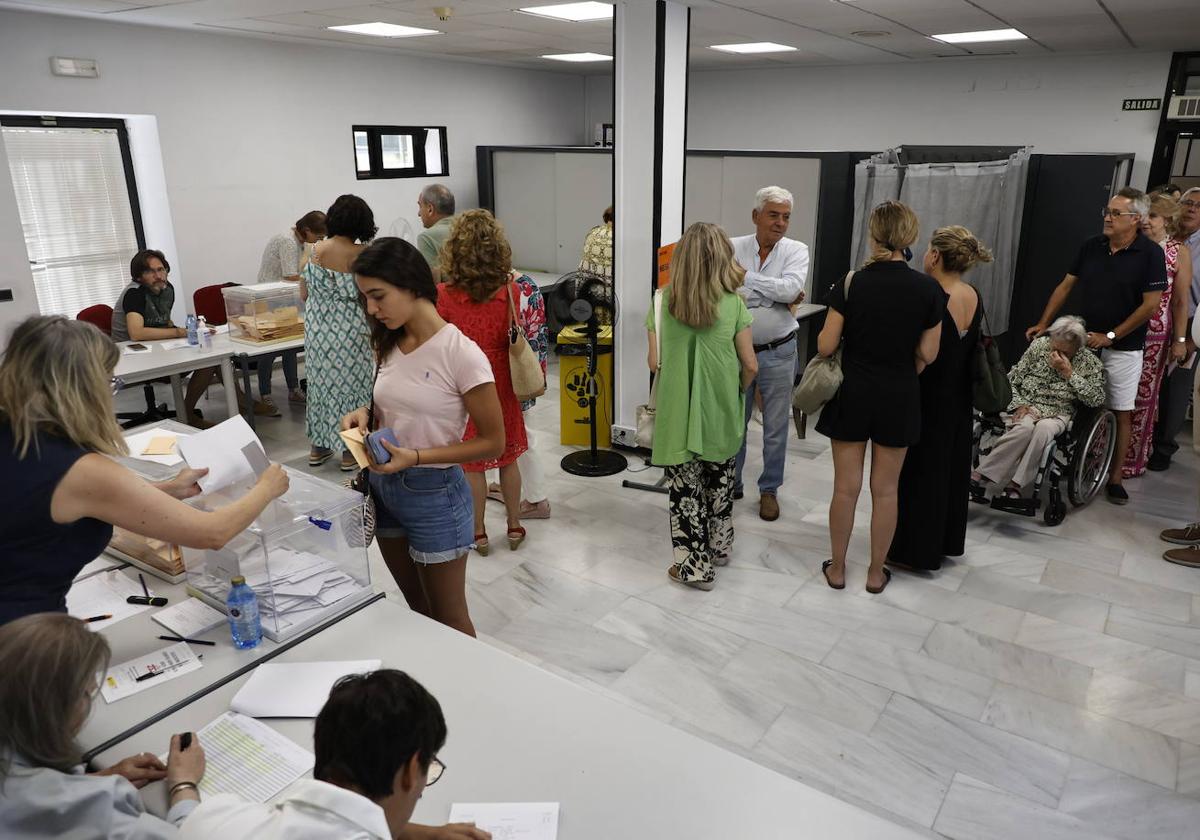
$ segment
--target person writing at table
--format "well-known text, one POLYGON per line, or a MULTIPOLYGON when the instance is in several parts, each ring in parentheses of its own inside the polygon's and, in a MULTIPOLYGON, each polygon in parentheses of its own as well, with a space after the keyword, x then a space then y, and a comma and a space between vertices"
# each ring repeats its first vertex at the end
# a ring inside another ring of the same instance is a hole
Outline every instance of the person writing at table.
POLYGON ((99 688, 97 678, 108 670, 111 650, 103 634, 91 632, 83 622, 63 614, 45 613, 27 616, 0 627, 0 691, 0 837, 24 840, 103 840, 110 837, 155 840, 178 837, 178 827, 199 804, 198 785, 206 769, 205 751, 195 736, 184 750, 180 735, 172 736, 166 765, 150 752, 133 756, 97 773, 85 774, 77 735, 87 720, 99 688), (165 780, 170 805, 165 820, 147 813, 137 789, 157 780, 165 780))
POLYGON ((0 537, 0 625, 31 613, 66 611, 66 594, 79 571, 102 552, 112 536, 114 525, 140 535, 193 548, 219 549, 250 525, 270 502, 288 489, 288 476, 277 464, 267 468, 254 486, 239 500, 207 513, 181 501, 202 492, 196 482, 206 472, 186 469, 168 481, 152 485, 107 456, 126 455, 127 447, 113 410, 113 393, 122 384, 112 373, 121 354, 115 344, 91 324, 55 316, 34 316, 17 325, 0 363, 0 537))

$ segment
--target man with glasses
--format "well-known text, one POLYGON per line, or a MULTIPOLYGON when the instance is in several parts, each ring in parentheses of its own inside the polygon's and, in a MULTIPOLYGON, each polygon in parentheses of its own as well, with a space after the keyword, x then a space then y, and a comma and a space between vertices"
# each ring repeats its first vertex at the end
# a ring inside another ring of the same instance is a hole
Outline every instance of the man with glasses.
POLYGON ((446 769, 435 754, 444 746, 448 731, 438 701, 416 681, 399 670, 384 669, 370 673, 348 676, 336 682, 314 724, 314 778, 298 781, 285 795, 269 803, 250 803, 233 794, 220 794, 204 799, 183 824, 179 837, 228 840, 280 840, 296 838, 360 838, 364 840, 490 840, 491 834, 466 823, 433 828, 408 822, 425 788, 435 783, 446 769))
POLYGON ((1149 200, 1143 191, 1128 187, 1120 190, 1102 211, 1103 233, 1085 241, 1063 280, 1053 292, 1038 323, 1025 332, 1030 340, 1046 330, 1075 287, 1081 288, 1076 312, 1085 319, 1088 345, 1100 355, 1106 372, 1107 405, 1117 416, 1117 440, 1106 491, 1109 502, 1121 505, 1128 503, 1128 494, 1122 485, 1122 470, 1131 435, 1131 418, 1141 374, 1147 322, 1158 307, 1167 282, 1164 251, 1140 231, 1140 224, 1149 212, 1149 200))
MULTIPOLYGON (((1157 420, 1154 431, 1154 448, 1146 466, 1149 470, 1160 471, 1168 469, 1172 458, 1179 447, 1175 440, 1184 425, 1188 406, 1192 399, 1196 363, 1188 367, 1178 366, 1163 381, 1160 392, 1157 420)), ((1189 320, 1194 318, 1200 298, 1200 249, 1200 187, 1194 187, 1181 194, 1177 238, 1185 243, 1189 249, 1193 274, 1188 299, 1189 320)), ((1195 348, 1190 342, 1191 329, 1190 324, 1185 334, 1188 338, 1190 350, 1195 348)), ((1200 529, 1194 540, 1200 544, 1200 529)), ((1194 445, 1200 440, 1194 439, 1194 445)))

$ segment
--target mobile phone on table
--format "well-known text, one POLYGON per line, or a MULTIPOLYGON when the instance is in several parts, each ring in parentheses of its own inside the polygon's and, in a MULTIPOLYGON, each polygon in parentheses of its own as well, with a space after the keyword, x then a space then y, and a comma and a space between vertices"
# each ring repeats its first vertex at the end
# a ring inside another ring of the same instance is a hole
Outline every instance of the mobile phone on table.
POLYGON ((376 464, 387 464, 391 459, 391 454, 383 444, 385 440, 393 446, 400 447, 392 428, 385 428, 369 434, 366 438, 366 443, 376 464))

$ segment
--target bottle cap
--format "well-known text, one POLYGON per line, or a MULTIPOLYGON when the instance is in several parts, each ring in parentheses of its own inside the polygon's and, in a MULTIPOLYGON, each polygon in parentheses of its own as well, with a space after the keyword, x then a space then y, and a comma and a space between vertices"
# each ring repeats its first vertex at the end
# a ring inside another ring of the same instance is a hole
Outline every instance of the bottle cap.
POLYGON ((239 575, 232 578, 231 583, 233 586, 244 585, 246 581, 244 577, 239 575))

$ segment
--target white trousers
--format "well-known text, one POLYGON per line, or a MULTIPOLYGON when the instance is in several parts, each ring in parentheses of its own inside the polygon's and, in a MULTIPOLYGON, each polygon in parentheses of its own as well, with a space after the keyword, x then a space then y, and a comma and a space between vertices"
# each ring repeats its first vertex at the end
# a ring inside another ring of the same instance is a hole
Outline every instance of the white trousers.
MULTIPOLYGON (((516 463, 521 476, 522 486, 523 499, 535 504, 546 499, 547 495, 545 488, 545 474, 542 466, 534 450, 534 433, 528 429, 528 412, 524 412, 524 416, 526 420, 528 449, 518 457, 516 463)), ((488 484, 499 482, 498 470, 488 470, 487 478, 488 484)))
POLYGON ((981 459, 978 469, 979 473, 996 484, 1005 485, 1010 479, 1023 488, 1027 487, 1034 479, 1043 453, 1050 442, 1067 428, 1067 419, 1060 417, 1043 418, 1035 421, 1032 416, 1027 415, 1009 427, 985 457, 981 459))

